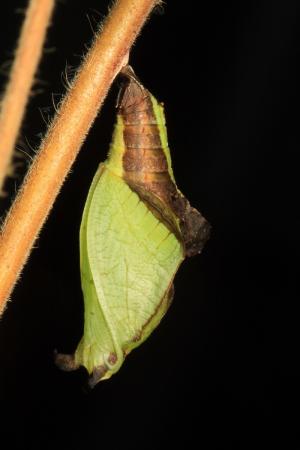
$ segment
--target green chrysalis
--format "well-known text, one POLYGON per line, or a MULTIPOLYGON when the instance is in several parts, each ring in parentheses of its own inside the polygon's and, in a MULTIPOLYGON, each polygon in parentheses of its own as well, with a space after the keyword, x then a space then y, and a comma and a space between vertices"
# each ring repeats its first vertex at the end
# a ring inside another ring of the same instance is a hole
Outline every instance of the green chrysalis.
POLYGON ((120 91, 117 108, 117 121, 107 160, 99 166, 90 189, 84 210, 80 232, 80 256, 81 278, 85 309, 84 334, 74 355, 57 355, 57 363, 66 370, 73 370, 83 365, 91 375, 90 386, 95 385, 98 381, 110 378, 121 366, 126 355, 145 340, 159 323, 169 307, 173 294, 173 278, 185 257, 200 253, 209 235, 210 226, 200 213, 192 207, 176 186, 171 164, 163 107, 137 79, 131 68, 127 66, 123 71, 125 79, 120 91))

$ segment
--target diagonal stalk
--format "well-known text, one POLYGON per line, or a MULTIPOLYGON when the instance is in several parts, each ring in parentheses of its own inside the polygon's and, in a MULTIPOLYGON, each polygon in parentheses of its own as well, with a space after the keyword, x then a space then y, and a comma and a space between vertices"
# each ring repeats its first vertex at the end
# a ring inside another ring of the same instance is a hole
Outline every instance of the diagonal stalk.
POLYGON ((24 114, 26 106, 34 80, 34 76, 41 56, 47 28, 49 23, 54 5, 54 0, 30 0, 26 13, 9 79, 1 104, 0 123, 0 194, 11 161, 15 145, 24 114))

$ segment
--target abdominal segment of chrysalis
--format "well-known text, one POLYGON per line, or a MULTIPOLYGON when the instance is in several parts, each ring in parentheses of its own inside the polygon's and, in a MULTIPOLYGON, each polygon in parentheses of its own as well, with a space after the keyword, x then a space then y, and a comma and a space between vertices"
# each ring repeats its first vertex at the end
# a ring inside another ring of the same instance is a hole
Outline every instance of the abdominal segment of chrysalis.
POLYGON ((90 189, 84 210, 80 232, 80 262, 85 311, 83 336, 74 355, 57 355, 56 360, 59 366, 66 370, 72 370, 84 365, 90 375, 90 385, 94 386, 98 381, 110 378, 119 369, 128 353, 143 342, 157 326, 168 309, 173 296, 173 278, 185 257, 200 253, 209 235, 210 226, 201 214, 190 206, 189 202, 177 188, 172 169, 163 107, 138 80, 129 65, 123 71, 125 79, 120 91, 117 108, 117 121, 107 160, 99 166, 90 189))

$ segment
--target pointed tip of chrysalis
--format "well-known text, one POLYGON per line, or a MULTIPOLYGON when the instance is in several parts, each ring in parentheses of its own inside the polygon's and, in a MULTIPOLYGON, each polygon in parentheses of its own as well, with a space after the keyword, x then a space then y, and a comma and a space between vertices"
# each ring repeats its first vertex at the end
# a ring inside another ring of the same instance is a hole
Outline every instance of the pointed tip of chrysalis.
POLYGON ((123 78, 117 101, 117 109, 122 113, 130 108, 137 108, 139 104, 143 104, 143 103, 150 95, 149 91, 144 87, 136 75, 134 71, 130 65, 126 65, 120 72, 120 74, 123 78))
POLYGON ((84 367, 87 371, 89 375, 86 385, 86 389, 89 390, 93 389, 100 381, 110 378, 113 373, 119 369, 119 367, 115 369, 115 364, 117 367, 117 358, 115 353, 110 353, 106 363, 100 364, 96 366, 89 370, 87 366, 82 361, 78 361, 76 354, 68 354, 58 353, 57 350, 54 350, 54 361, 56 366, 60 369, 64 371, 69 372, 77 370, 81 367, 84 367))
POLYGON ((91 375, 88 380, 87 384, 89 388, 89 389, 93 389, 98 383, 100 381, 106 379, 105 375, 107 374, 108 368, 102 364, 94 369, 91 375))
POLYGON ((80 366, 75 360, 75 358, 73 354, 66 354, 58 353, 56 349, 54 352, 54 361, 56 366, 60 369, 64 371, 72 371, 77 370, 80 366))

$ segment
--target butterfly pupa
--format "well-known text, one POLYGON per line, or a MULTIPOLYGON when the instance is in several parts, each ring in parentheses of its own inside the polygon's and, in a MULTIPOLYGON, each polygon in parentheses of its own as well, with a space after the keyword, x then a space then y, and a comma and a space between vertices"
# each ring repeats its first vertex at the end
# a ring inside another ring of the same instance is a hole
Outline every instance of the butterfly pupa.
POLYGON ((56 359, 59 366, 66 370, 72 370, 84 365, 90 375, 90 385, 94 386, 99 381, 109 378, 118 371, 128 353, 143 342, 157 326, 167 311, 173 296, 173 279, 180 265, 186 257, 200 253, 209 235, 210 225, 198 211, 192 207, 176 185, 172 168, 163 107, 139 81, 129 65, 122 71, 125 79, 120 90, 117 106, 117 120, 107 160, 99 166, 89 191, 83 214, 80 232, 80 262, 82 289, 84 297, 84 334, 73 356, 58 354, 56 359))

